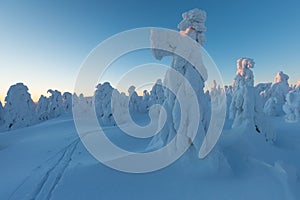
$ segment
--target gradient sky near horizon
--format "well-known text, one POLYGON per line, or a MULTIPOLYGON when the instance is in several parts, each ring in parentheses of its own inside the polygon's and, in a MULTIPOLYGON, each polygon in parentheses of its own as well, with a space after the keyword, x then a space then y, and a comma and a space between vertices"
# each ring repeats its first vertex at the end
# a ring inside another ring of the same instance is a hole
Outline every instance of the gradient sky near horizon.
MULTIPOLYGON (((35 101, 50 88, 62 91, 73 91, 74 83, 82 63, 92 49, 96 47, 99 43, 111 36, 125 30, 142 27, 161 27, 177 30, 177 25, 181 20, 181 13, 196 7, 204 10, 208 13, 206 25, 208 29, 206 33, 207 41, 204 47, 216 63, 226 84, 230 84, 234 77, 236 69, 236 60, 241 57, 250 57, 255 59, 256 65, 254 69, 256 83, 261 82, 271 82, 278 71, 282 70, 290 76, 290 83, 295 83, 300 77, 300 62, 299 58, 300 48, 300 2, 296 0, 226 0, 195 0, 181 1, 167 0, 159 1, 133 0, 121 1, 111 0, 89 1, 16 1, 2 0, 0 4, 0 98, 2 102, 10 86, 18 82, 22 82, 27 85, 32 96, 35 101)), ((123 62, 116 62, 122 70, 113 72, 107 76, 107 80, 114 82, 117 78, 112 75, 120 73, 138 65, 149 62, 157 62, 154 58, 137 55, 130 56, 123 62)), ((170 60, 165 60, 164 64, 169 63, 170 60)), ((157 79, 161 75, 157 72, 157 79)))

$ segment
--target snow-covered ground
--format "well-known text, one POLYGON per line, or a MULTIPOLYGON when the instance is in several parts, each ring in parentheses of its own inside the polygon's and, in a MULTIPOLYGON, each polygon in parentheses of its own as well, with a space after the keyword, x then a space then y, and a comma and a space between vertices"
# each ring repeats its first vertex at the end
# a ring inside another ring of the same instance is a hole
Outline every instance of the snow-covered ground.
MULTIPOLYGON (((85 148, 78 137, 71 114, 70 114, 29 127, 0 133, 0 199, 139 199, 260 199, 300 199, 300 162, 299 158, 300 152, 300 123, 286 123, 282 117, 273 117, 272 122, 278 137, 274 144, 265 143, 263 136, 255 132, 235 129, 224 129, 218 144, 210 155, 203 160, 197 159, 197 154, 192 147, 178 160, 170 166, 158 171, 142 174, 133 174, 120 172, 103 165, 91 156, 85 148), (218 157, 217 152, 222 152, 223 157, 218 157)), ((122 147, 134 151, 140 151, 147 146, 150 140, 133 139, 125 135, 116 127, 105 127, 106 133, 113 142, 122 147)), ((147 124, 149 119, 142 114, 137 117, 139 124, 147 124)))

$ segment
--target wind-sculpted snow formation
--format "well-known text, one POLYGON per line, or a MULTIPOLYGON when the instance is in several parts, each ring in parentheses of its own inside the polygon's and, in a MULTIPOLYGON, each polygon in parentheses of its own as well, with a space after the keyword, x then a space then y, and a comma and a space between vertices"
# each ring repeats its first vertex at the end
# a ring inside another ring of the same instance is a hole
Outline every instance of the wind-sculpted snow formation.
POLYGON ((18 83, 16 84, 11 86, 8 91, 7 95, 5 99, 6 103, 4 108, 5 112, 4 119, 4 125, 6 130, 14 129, 29 126, 35 123, 36 123, 35 106, 30 94, 28 92, 28 88, 22 83, 18 83))
POLYGON ((264 135, 267 141, 271 141, 275 140, 275 134, 270 125, 266 116, 263 112, 263 103, 261 98, 258 93, 254 87, 254 76, 251 68, 255 67, 253 59, 247 58, 242 58, 237 61, 237 71, 236 76, 233 83, 233 94, 232 101, 230 107, 230 111, 229 116, 233 121, 232 128, 243 127, 256 130, 258 132, 264 135))

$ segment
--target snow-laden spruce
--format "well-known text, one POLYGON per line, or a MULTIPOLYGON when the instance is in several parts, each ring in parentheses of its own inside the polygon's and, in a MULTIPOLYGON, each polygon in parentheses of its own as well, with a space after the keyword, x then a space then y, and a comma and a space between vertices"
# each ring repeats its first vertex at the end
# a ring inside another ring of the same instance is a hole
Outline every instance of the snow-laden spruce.
POLYGON ((263 112, 263 104, 262 100, 257 91, 254 87, 254 76, 251 68, 253 68, 255 63, 254 63, 253 59, 247 58, 242 58, 237 60, 237 69, 236 76, 233 83, 233 94, 232 101, 230 107, 229 116, 233 121, 232 128, 243 127, 247 129, 252 129, 257 131, 265 136, 266 141, 275 141, 275 134, 270 125, 266 116, 263 112))
POLYGON ((30 94, 29 94, 27 86, 26 86, 22 83, 18 83, 16 84, 11 86, 8 91, 7 95, 5 99, 6 103, 4 107, 4 111, 5 113, 4 118, 5 124, 5 129, 9 130, 29 126, 35 123, 36 123, 35 106, 30 94))
POLYGON ((159 78, 153 86, 150 92, 150 97, 149 99, 150 103, 148 104, 152 105, 157 104, 162 105, 165 99, 164 100, 165 96, 164 98, 164 92, 162 84, 162 80, 160 79, 159 78))
POLYGON ((0 127, 4 122, 4 109, 2 104, 0 100, 0 127))
POLYGON ((226 119, 229 119, 229 111, 232 100, 233 94, 233 89, 232 85, 228 85, 230 86, 226 86, 224 87, 226 98, 226 119))
MULTIPOLYGON (((162 80, 160 79, 158 79, 151 89, 150 94, 149 100, 148 107, 150 107, 157 104, 158 105, 163 105, 164 99, 165 101, 164 90, 162 84, 162 80)), ((158 107, 152 107, 152 111, 155 116, 159 116, 160 110, 160 108, 158 107)))
POLYGON ((120 93, 117 89, 114 89, 113 93, 112 94, 112 100, 111 102, 112 106, 111 108, 114 119, 118 125, 123 124, 130 121, 129 110, 129 97, 123 92, 120 93))
POLYGON ((142 97, 138 96, 137 92, 136 91, 135 92, 136 88, 135 86, 130 86, 128 90, 129 98, 129 109, 130 113, 142 112, 141 111, 143 106, 142 97))
POLYGON ((282 108, 286 101, 286 95, 289 91, 290 89, 288 81, 289 77, 286 73, 285 75, 282 71, 279 71, 274 79, 274 82, 269 90, 266 91, 265 95, 268 99, 265 104, 264 107, 264 112, 270 116, 276 116, 283 115, 284 113, 282 108))
POLYGON ((60 116, 63 112, 63 104, 62 106, 63 101, 62 97, 61 92, 57 90, 53 90, 49 89, 47 92, 51 94, 50 98, 49 96, 49 103, 48 110, 49 118, 55 118, 60 116))
POLYGON ((79 93, 79 97, 75 92, 72 96, 72 103, 73 109, 75 109, 79 112, 87 112, 91 107, 92 109, 92 107, 94 103, 92 99, 88 99, 87 97, 83 97, 85 96, 81 93, 80 95, 79 93))
MULTIPOLYGON (((185 147, 192 143, 193 134, 197 135, 192 146, 199 150, 206 132, 209 124, 210 114, 209 101, 203 90, 204 86, 204 82, 207 78, 207 73, 201 58, 201 51, 197 52, 189 51, 187 57, 190 58, 194 57, 200 67, 200 74, 195 67, 186 60, 171 51, 177 49, 177 45, 184 45, 179 48, 190 50, 190 46, 186 46, 185 42, 178 41, 172 33, 166 32, 164 36, 161 33, 154 30, 151 37, 151 41, 154 47, 152 50, 155 57, 159 60, 166 56, 172 56, 173 60, 170 70, 167 71, 164 80, 165 85, 170 86, 175 85, 176 91, 172 92, 168 89, 164 89, 164 98, 159 98, 164 100, 163 107, 168 115, 166 122, 160 134, 157 134, 150 143, 149 148, 155 149, 160 148, 170 142, 177 133, 178 140, 176 138, 174 150, 180 151, 185 147), (188 81, 195 93, 199 104, 199 108, 192 107, 195 105, 186 105, 185 109, 180 109, 182 105, 175 97, 182 96, 188 99, 191 94, 185 82, 177 80, 175 74, 174 69, 182 75, 188 81), (194 112, 198 109, 201 111, 200 120, 195 122, 196 119, 192 119, 187 116, 194 116, 194 112), (191 132, 190 129, 195 124, 199 124, 198 133, 191 132), (169 51, 162 50, 157 48, 165 44, 171 48, 169 51), (183 123, 180 133, 178 131, 181 123, 183 123), (181 111, 186 113, 180 113, 181 111)), ((194 9, 182 14, 183 19, 178 26, 179 27, 182 39, 188 36, 200 44, 205 43, 205 34, 206 28, 204 24, 206 19, 206 12, 198 9, 194 9)))
POLYGON ((49 118, 49 99, 43 95, 41 95, 38 101, 36 109, 36 115, 37 113, 38 120, 42 121, 50 119, 49 118))
POLYGON ((150 99, 150 95, 148 91, 146 90, 144 90, 143 93, 142 99, 140 103, 140 112, 145 113, 148 111, 149 107, 150 99))
POLYGON ((255 88, 258 93, 263 97, 264 101, 264 104, 266 100, 265 100, 267 96, 267 94, 271 87, 272 83, 260 83, 256 85, 255 88))
POLYGON ((62 106, 65 113, 69 113, 72 112, 72 94, 69 92, 65 92, 62 97, 63 99, 62 106))
POLYGON ((105 125, 114 125, 115 123, 112 112, 112 106, 111 104, 112 94, 114 90, 114 88, 107 82, 106 82, 102 84, 98 84, 96 87, 96 90, 94 96, 94 102, 95 106, 96 114, 99 120, 100 124, 105 125))
POLYGON ((216 106, 219 106, 224 99, 223 100, 223 95, 222 95, 224 91, 224 90, 220 88, 220 84, 219 86, 215 80, 213 80, 212 83, 211 88, 209 93, 211 98, 209 99, 211 99, 211 103, 216 106))
POLYGON ((296 122, 300 120, 300 82, 299 80, 296 88, 288 93, 287 93, 286 97, 286 101, 284 105, 283 104, 283 109, 286 114, 285 116, 285 120, 288 122, 296 122))

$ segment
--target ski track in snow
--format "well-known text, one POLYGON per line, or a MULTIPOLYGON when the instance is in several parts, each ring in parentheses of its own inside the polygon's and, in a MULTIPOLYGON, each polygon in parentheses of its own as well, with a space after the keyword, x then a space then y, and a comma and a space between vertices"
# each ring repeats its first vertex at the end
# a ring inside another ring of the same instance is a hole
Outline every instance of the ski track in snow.
POLYGON ((22 184, 14 191, 9 199, 14 200, 18 199, 29 200, 41 200, 39 199, 47 200, 51 199, 51 197, 56 187, 60 181, 64 174, 64 173, 72 159, 72 156, 76 148, 80 141, 80 138, 77 138, 53 156, 44 163, 35 169, 30 176, 26 178, 22 184))

